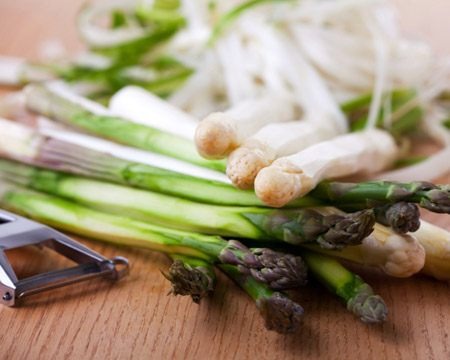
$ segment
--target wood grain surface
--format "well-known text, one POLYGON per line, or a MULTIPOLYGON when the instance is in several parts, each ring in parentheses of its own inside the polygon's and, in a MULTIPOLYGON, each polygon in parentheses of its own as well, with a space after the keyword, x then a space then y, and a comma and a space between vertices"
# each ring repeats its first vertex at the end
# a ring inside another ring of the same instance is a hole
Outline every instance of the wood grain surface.
MULTIPOLYGON (((386 301, 390 310, 388 322, 379 326, 367 326, 355 319, 336 298, 314 283, 294 295, 306 310, 303 328, 293 336, 282 336, 266 331, 254 305, 233 283, 221 277, 214 296, 197 305, 186 298, 168 296, 169 285, 160 274, 160 270, 168 268, 169 262, 163 255, 146 251, 107 246, 100 243, 82 240, 86 244, 109 257, 120 255, 128 257, 132 265, 130 277, 116 284, 99 281, 47 293, 29 299, 19 308, 0 307, 0 359, 7 359, 285 359, 450 359, 449 325, 450 321, 450 289, 448 284, 420 276, 405 280, 388 278, 376 271, 357 269, 386 301)), ((82 2, 78 0, 0 0, 0 54, 37 57, 40 42, 49 39, 60 39, 74 52, 81 48, 75 29, 74 15, 82 2)), ((429 40, 442 52, 450 52, 449 44, 443 35, 450 33, 449 17, 450 7, 448 0, 394 0, 401 10, 401 23, 411 33, 429 40)), ((43 260, 43 252, 33 249, 26 249, 9 254, 20 276, 67 265, 54 255, 43 260)), ((425 214, 426 218, 450 230, 449 217, 425 214)), ((439 181, 449 183, 448 177, 439 181)))

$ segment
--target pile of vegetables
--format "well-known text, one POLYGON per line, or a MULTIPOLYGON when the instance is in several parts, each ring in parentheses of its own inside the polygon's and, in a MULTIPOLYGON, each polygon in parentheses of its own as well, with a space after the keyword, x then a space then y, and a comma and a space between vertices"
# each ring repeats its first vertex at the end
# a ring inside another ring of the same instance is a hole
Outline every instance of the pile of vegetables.
POLYGON ((162 0, 149 1, 95 1, 81 9, 77 23, 88 50, 75 57, 64 56, 37 62, 0 57, 0 82, 25 87, 0 99, 0 206, 61 229, 110 243, 146 248, 167 253, 174 263, 163 274, 171 282, 173 295, 188 295, 197 303, 214 291, 217 268, 238 284, 254 301, 268 329, 287 334, 300 327, 304 308, 290 297, 289 291, 306 285, 310 278, 317 280, 343 301, 349 311, 368 324, 387 320, 387 303, 360 277, 345 267, 347 261, 379 269, 389 276, 409 277, 420 272, 444 280, 450 280, 450 232, 420 219, 420 208, 443 214, 450 214, 450 186, 427 182, 449 172, 450 138, 449 124, 450 60, 436 58, 425 45, 411 42, 400 35, 390 7, 382 0, 229 1, 225 2, 162 0), (434 155, 413 153, 420 138, 428 138, 441 147, 434 155))

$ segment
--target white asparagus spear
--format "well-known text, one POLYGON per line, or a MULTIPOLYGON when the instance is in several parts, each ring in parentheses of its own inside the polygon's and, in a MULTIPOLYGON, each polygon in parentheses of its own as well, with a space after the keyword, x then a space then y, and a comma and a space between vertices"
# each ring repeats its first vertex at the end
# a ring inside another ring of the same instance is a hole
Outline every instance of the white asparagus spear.
POLYGON ((373 266, 379 268, 388 275, 402 278, 411 276, 423 270, 426 259, 426 254, 424 248, 416 236, 416 233, 412 234, 398 234, 394 232, 389 228, 376 223, 372 234, 365 238, 360 245, 347 247, 339 251, 327 250, 314 245, 306 246, 314 250, 331 256, 349 260, 353 262, 367 266, 373 266))
POLYGON ((414 234, 414 235, 425 249, 425 264, 422 272, 435 278, 441 280, 450 280, 450 232, 437 226, 422 220, 420 227, 414 234))
POLYGON ((111 99, 109 104, 109 108, 113 113, 128 119, 134 122, 157 128, 192 140, 194 139, 195 130, 198 122, 194 117, 179 109, 168 102, 162 99, 142 88, 135 86, 127 86, 116 93, 111 99))
POLYGON ((306 148, 312 145, 331 138, 338 134, 329 126, 325 126, 323 122, 316 122, 310 118, 305 120, 271 124, 265 126, 254 135, 245 140, 243 144, 229 155, 227 163, 227 175, 236 187, 243 189, 248 189, 253 187, 254 181, 259 171, 263 168, 268 166, 275 160, 280 157, 290 155, 306 148))
POLYGON ((264 126, 273 122, 285 122, 297 118, 296 108, 293 102, 287 97, 272 94, 259 98, 246 100, 234 106, 223 112, 212 113, 199 123, 195 135, 195 140, 197 148, 200 154, 207 158, 221 158, 225 157, 233 150, 243 143, 245 139, 252 135, 264 126))
POLYGON ((271 206, 280 207, 312 190, 321 180, 350 175, 364 172, 368 173, 380 171, 391 165, 397 157, 398 149, 392 136, 387 132, 376 129, 371 129, 366 131, 340 136, 309 147, 293 155, 279 158, 270 165, 259 172, 255 180, 255 192, 262 201, 271 206))

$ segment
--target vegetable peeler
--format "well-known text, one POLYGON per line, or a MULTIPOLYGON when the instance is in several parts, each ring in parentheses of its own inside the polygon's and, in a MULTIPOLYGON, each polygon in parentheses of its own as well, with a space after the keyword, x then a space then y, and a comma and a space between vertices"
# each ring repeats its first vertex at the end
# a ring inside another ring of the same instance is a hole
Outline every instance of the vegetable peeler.
POLYGON ((116 257, 112 259, 108 259, 65 235, 49 227, 9 212, 0 209, 0 300, 2 304, 9 306, 15 306, 18 299, 52 289, 95 278, 102 277, 117 280, 128 274, 129 265, 127 259, 122 257, 116 257), (16 275, 6 255, 5 250, 23 247, 29 245, 34 245, 51 249, 78 264, 74 267, 42 273, 19 280, 16 275))

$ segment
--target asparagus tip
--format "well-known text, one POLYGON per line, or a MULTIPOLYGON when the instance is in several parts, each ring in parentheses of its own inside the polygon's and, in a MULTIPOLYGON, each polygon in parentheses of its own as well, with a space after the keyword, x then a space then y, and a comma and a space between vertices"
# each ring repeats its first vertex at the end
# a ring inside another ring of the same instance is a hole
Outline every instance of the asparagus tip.
POLYGON ((450 214, 450 186, 441 186, 440 188, 436 189, 429 190, 426 195, 426 198, 422 199, 420 203, 422 207, 434 212, 441 213, 445 213, 450 214))
POLYGON ((262 269, 250 269, 251 275, 257 280, 266 283, 274 290, 282 290, 291 289, 306 285, 307 281, 307 268, 305 263, 301 257, 274 251, 266 248, 260 249, 252 249, 253 254, 256 255, 262 266, 262 269))
POLYGON ((304 311, 302 307, 284 295, 278 292, 274 292, 270 297, 265 297, 258 300, 257 303, 258 308, 265 321, 265 326, 268 330, 272 330, 282 334, 292 333, 297 331, 300 325, 304 311))
POLYGON ((379 295, 375 295, 372 289, 369 285, 364 283, 360 285, 357 292, 347 303, 347 308, 360 318, 363 322, 368 323, 380 323, 385 321, 387 317, 388 312, 387 307, 383 299, 379 295))
POLYGON ((414 232, 418 230, 420 226, 420 214, 418 206, 416 204, 404 202, 400 202, 392 205, 388 205, 379 209, 375 209, 377 221, 384 225, 389 226, 396 232, 402 234, 409 232, 414 232))
POLYGON ((170 293, 174 295, 190 295, 193 301, 198 304, 200 300, 212 292, 214 288, 214 280, 209 276, 207 271, 202 271, 201 267, 194 268, 186 264, 179 260, 175 260, 170 267, 168 273, 162 272, 165 277, 171 282, 172 286, 170 293))
POLYGON ((230 240, 227 245, 221 252, 219 259, 223 264, 236 265, 240 273, 252 276, 255 280, 266 284, 273 290, 285 290, 299 287, 305 285, 307 281, 307 269, 305 263, 301 257, 274 251, 266 248, 262 248, 250 249, 238 241, 234 240, 230 240))
POLYGON ((329 216, 330 221, 335 222, 330 227, 328 231, 320 236, 317 241, 323 248, 330 249, 339 249, 346 246, 353 245, 359 245, 365 237, 366 238, 373 231, 373 227, 375 223, 375 216, 373 210, 367 209, 343 216, 339 215, 333 216, 329 216))

